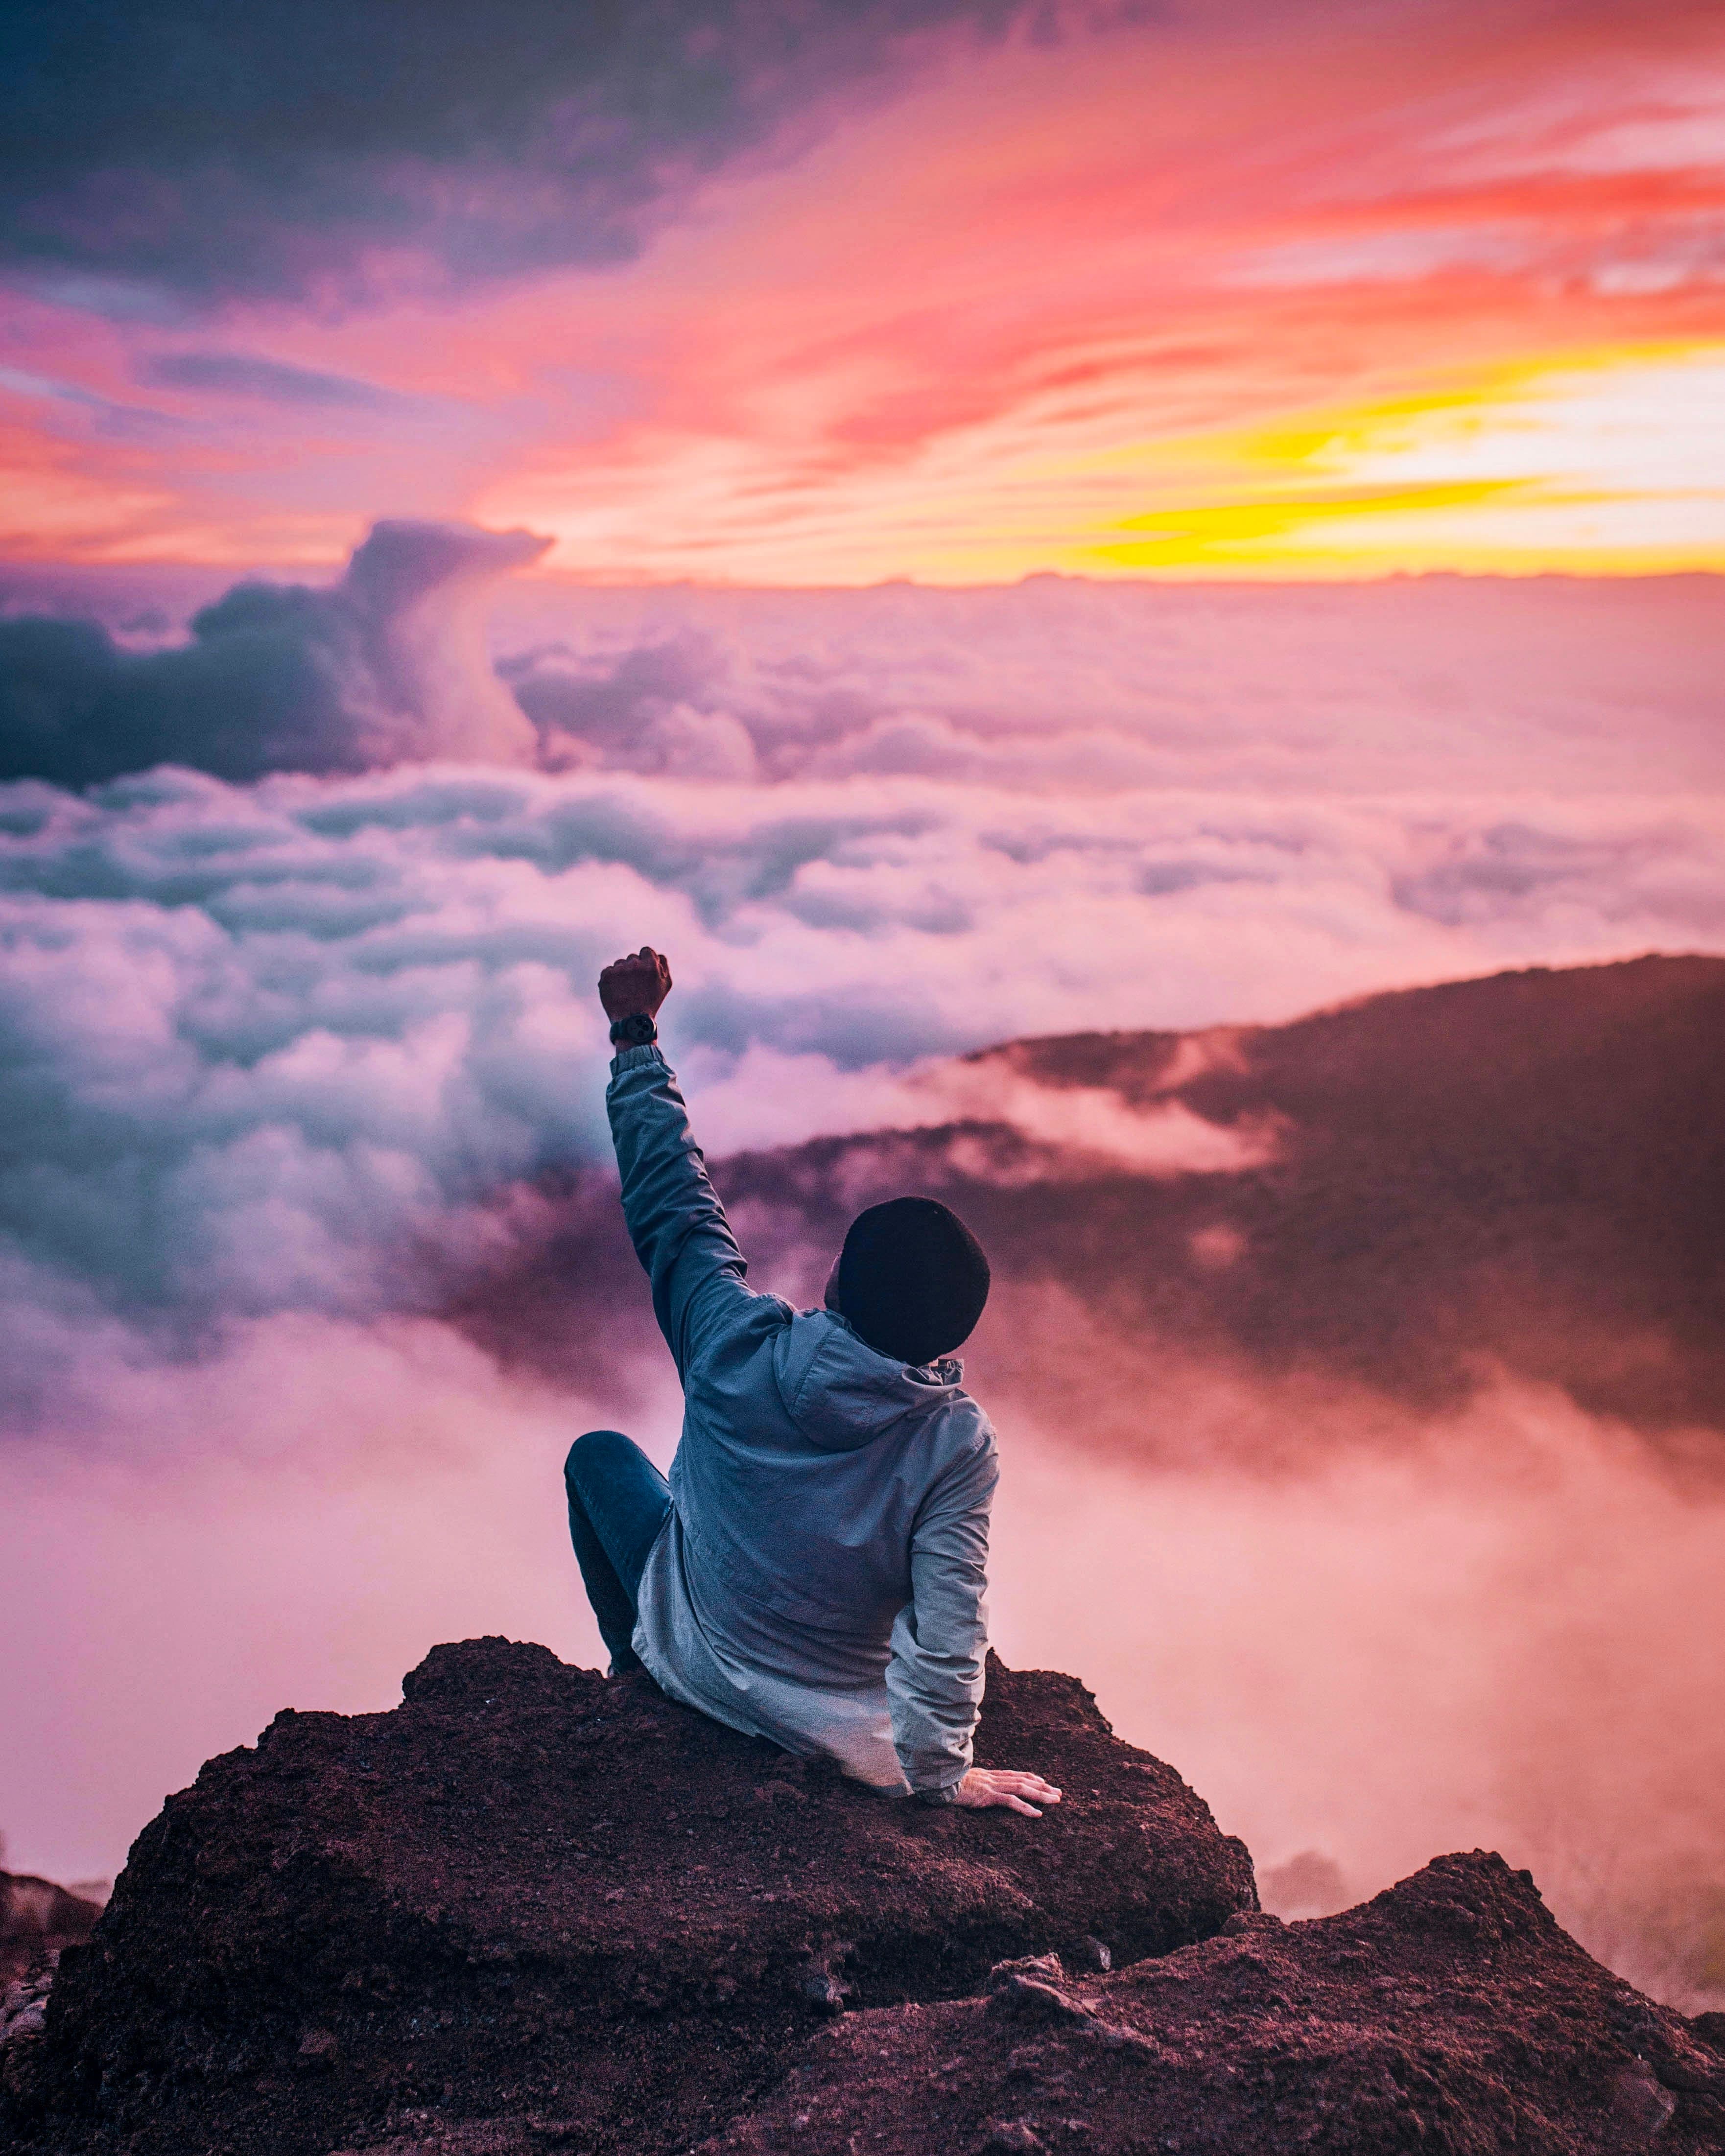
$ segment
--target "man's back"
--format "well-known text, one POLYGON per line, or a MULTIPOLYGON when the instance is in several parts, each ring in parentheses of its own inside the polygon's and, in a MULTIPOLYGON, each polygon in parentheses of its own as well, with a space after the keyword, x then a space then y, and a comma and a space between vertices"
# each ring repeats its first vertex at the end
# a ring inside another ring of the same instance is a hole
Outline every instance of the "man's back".
POLYGON ((1032 1772, 973 1766, 971 1746, 983 1686, 988 1515, 998 1472, 993 1434, 950 1358, 981 1317, 990 1282, 987 1257, 968 1227, 938 1199, 907 1194, 865 1209, 851 1224, 827 1283, 824 1310, 797 1313, 779 1297, 756 1293, 696 1143, 681 1096, 657 1045, 656 1015, 672 984, 664 955, 648 947, 603 968, 598 985, 617 1052, 607 1095, 627 1222, 685 1393, 685 1421, 670 1484, 622 1432, 594 1430, 575 1440, 564 1466, 572 1540, 614 1673, 644 1664, 667 1691, 721 1721, 799 1753, 826 1753, 861 1779, 933 1802, 1039 1814, 1061 1793, 1032 1772))
POLYGON ((937 1791, 963 1776, 982 1681, 988 1513, 998 1471, 992 1428, 961 1385, 958 1363, 909 1368, 870 1348, 836 1312, 803 1312, 747 1286, 744 1265, 706 1174, 675 1080, 655 1048, 623 1052, 608 1097, 624 1179, 624 1212, 685 1387, 685 1421, 670 1477, 675 1516, 649 1559, 640 1587, 637 1652, 664 1687, 719 1718, 803 1751, 829 1751, 869 1781, 937 1791))

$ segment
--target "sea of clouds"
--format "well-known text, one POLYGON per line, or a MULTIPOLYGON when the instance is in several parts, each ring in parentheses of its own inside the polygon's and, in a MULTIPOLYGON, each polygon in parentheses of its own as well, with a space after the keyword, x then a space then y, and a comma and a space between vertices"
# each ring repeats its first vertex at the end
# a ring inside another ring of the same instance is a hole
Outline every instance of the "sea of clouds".
POLYGON ((361 1322, 434 1308, 514 1184, 606 1161, 603 1029, 591 986, 603 960, 647 940, 672 952, 678 983, 667 1031, 716 1150, 986 1109, 1040 1137, 1083 1113, 1094 1145, 1124 1161, 1238 1165, 1229 1137, 1065 1097, 981 1101, 929 1060, 1026 1033, 1273 1019, 1378 986, 1725 941, 1712 594, 1704 578, 1629 587, 1434 583, 1286 593, 1037 583, 1003 593, 604 593, 528 584, 504 614, 495 665, 481 643, 488 590, 539 550, 526 535, 382 526, 331 588, 242 584, 195 616, 190 638, 137 650, 100 625, 16 611, 0 622, 0 742, 18 777, 0 793, 0 1095, 8 1138, 0 1188, 9 1422, 74 1428, 112 1340, 131 1355, 209 1353, 233 1324, 286 1313, 361 1322))
MULTIPOLYGON (((511 1246, 534 1189, 608 1172, 598 966, 645 941, 670 952, 677 982, 664 1029, 711 1152, 973 1113, 1150 1175, 1235 1168, 1276 1139, 947 1064, 954 1054, 1022 1034, 1273 1019, 1376 988, 1657 949, 1725 949, 1725 732, 1717 722, 1722 619, 1710 579, 1206 590, 1038 581, 1004 592, 608 593, 503 575, 538 552, 525 536, 386 526, 329 588, 246 584, 163 626, 122 579, 90 582, 85 622, 20 581, 0 619, 0 1357, 18 1561, 8 1563, 5 1820, 18 1862, 74 1876, 109 1867, 164 1791, 283 1706, 377 1707, 433 1637, 513 1630, 594 1658, 563 1541, 557 1471, 569 1436, 618 1411, 602 1380, 562 1393, 497 1368, 439 1314, 511 1246)), ((1714 1608, 1703 1553, 1717 1519, 1563 1401, 1499 1394, 1445 1438, 1439 1481, 1335 1480, 1324 1447, 1296 1494, 1230 1476, 1145 1479, 996 1403, 1009 1444, 997 1594, 1009 1655, 1084 1668, 1126 1729, 1167 1751, 1271 1862, 1317 1847, 1362 1892, 1448 1841, 1558 1851, 1572 1881, 1658 1810, 1712 1850, 1686 1797, 1581 1798, 1559 1833, 1556 1792, 1603 1789, 1601 1761, 1717 1676, 1678 1606, 1714 1608)), ((1653 1969, 1644 1880, 1589 1922, 1640 1928, 1618 1957, 1671 1991, 1700 1996, 1702 1948, 1653 1969)), ((1298 1409, 1196 1373, 1169 1412, 1247 1417, 1298 1409)), ((662 1373, 644 1372, 634 1395, 641 1436, 665 1458, 676 1421, 662 1373)), ((1660 1771, 1683 1788, 1720 1763, 1667 1744, 1660 1771)))

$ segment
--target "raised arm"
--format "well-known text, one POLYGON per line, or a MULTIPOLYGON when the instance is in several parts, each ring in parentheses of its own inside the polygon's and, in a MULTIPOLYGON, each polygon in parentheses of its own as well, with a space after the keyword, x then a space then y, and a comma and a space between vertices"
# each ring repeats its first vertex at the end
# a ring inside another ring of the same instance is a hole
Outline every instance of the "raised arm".
POLYGON ((705 1326, 735 1298, 756 1299, 745 1283, 747 1267, 709 1178, 675 1079, 656 1045, 652 1022, 673 983, 664 956, 644 946, 640 952, 604 968, 598 990, 617 1046, 606 1102, 621 1176, 623 1208, 634 1246, 651 1283, 655 1312, 682 1376, 705 1326))

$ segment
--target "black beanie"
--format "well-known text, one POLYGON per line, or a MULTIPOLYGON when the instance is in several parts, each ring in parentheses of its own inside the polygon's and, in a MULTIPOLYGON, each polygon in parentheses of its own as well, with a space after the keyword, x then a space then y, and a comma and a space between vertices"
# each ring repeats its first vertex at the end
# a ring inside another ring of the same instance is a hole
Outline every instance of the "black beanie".
POLYGON ((904 1363, 921 1366, 954 1350, 971 1334, 983 1309, 991 1281, 988 1260, 975 1236, 950 1208, 931 1198, 905 1196, 872 1206, 856 1217, 847 1234, 839 1260, 839 1298, 841 1312, 867 1344, 904 1363))

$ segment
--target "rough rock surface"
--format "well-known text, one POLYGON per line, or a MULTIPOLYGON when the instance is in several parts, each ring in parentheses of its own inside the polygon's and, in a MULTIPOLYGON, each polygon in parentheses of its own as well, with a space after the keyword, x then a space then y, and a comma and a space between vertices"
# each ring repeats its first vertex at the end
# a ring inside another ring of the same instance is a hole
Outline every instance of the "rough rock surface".
POLYGON ((46 2005, 64 1948, 88 1939, 100 1913, 100 1906, 39 1876, 0 1872, 0 2053, 13 2043, 33 2040, 44 2027, 46 2005))
POLYGON ((90 1944, 65 1954, 43 2035, 8 2061, 10 2131, 22 2146, 168 2156, 204 2148, 287 2156, 360 2147, 667 2151, 699 2142, 783 2073, 791 2055, 830 2014, 972 1993, 1001 1959, 1052 1952, 1125 1962, 1208 1937, 1256 1900, 1249 1857, 1171 1768, 1114 1738, 1088 1694, 1070 1677, 992 1668, 977 1753, 983 1763, 1032 1766, 1063 1784, 1067 1800, 1039 1820, 896 1803, 669 1702, 643 1677, 613 1682, 563 1665, 545 1648, 490 1640, 436 1649, 404 1681, 402 1707, 368 1717, 284 1713, 252 1748, 218 1757, 142 1833, 90 1944))
POLYGON ((1725 2034, 1716 2015, 1694 2023, 1650 2001, 1598 1966, 1556 1926, 1527 1875, 1480 1852, 1443 1857, 1357 1910, 1290 1926, 1265 1914, 1233 1919, 1224 1936, 1108 1976, 1051 1958, 1007 1963, 991 1974, 982 1998, 857 2013, 814 2040, 773 2097, 707 2144, 702 2156, 1034 2156, 1037 2153, 1273 2156, 1295 2149, 1355 2156, 1420 2150, 1424 2156, 1568 2156, 1654 2148, 1663 2156, 1725 2149, 1725 2034))
POLYGON ((1687 2021, 1613 1978, 1555 1926, 1528 1876, 1486 1854, 1445 1856, 1357 1910, 1291 1926, 1257 1912, 1250 1861, 1170 1768, 1119 1742, 1072 1679, 993 1667, 978 1749, 983 1763, 1034 1765, 1062 1784, 1066 1801, 1039 1820, 894 1803, 676 1707, 641 1677, 608 1682, 536 1648, 493 1639, 437 1649, 404 1682, 405 1705, 377 1716, 282 1715, 253 1749, 218 1758, 146 1828, 89 1944, 66 1946, 42 2026, 46 1963, 9 2041, 0 2033, 0 2149, 45 2156, 1274 2156, 1300 2150, 1345 2156, 1610 2156, 1725 2152, 1725 2015, 1687 2021))

